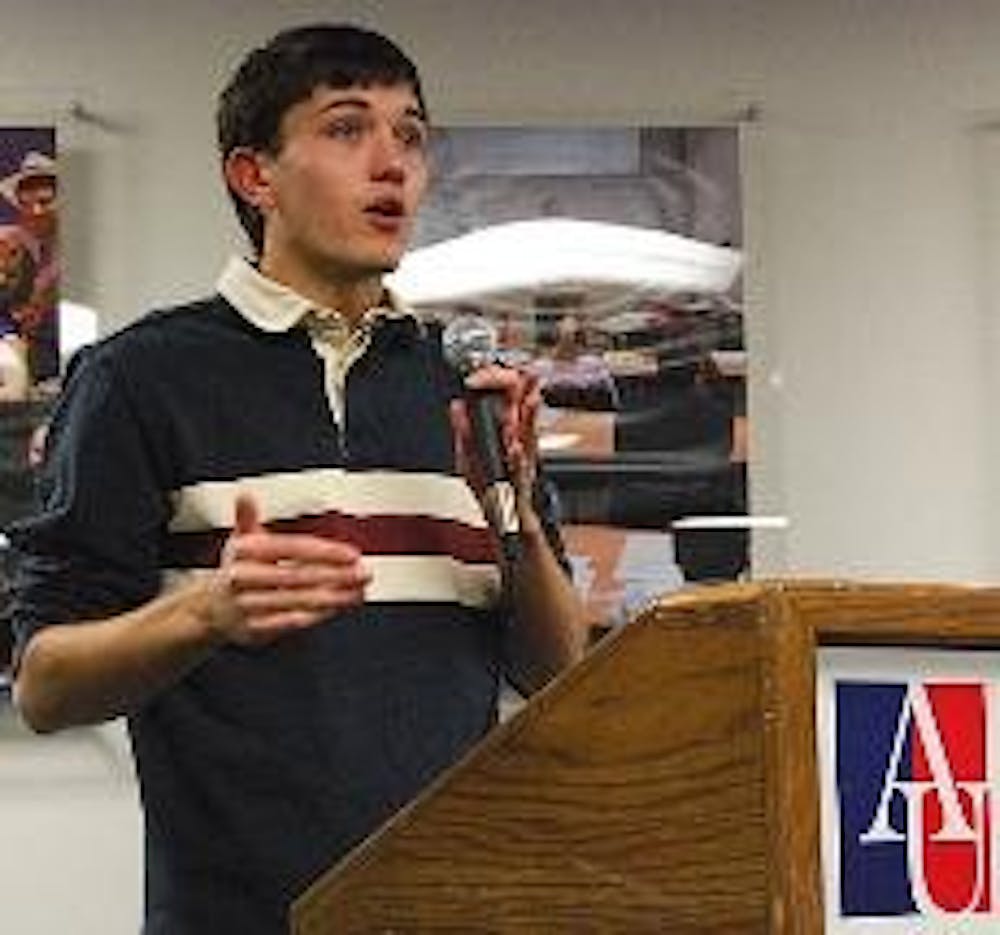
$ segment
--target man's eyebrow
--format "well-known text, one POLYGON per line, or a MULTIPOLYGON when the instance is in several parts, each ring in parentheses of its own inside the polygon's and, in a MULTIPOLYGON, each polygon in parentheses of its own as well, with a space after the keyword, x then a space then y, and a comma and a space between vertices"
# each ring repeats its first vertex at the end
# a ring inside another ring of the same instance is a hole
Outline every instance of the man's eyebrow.
MULTIPOLYGON (((343 108, 355 108, 367 110, 372 110, 372 105, 367 99, 355 97, 343 97, 327 102, 321 108, 319 112, 323 113, 343 108)), ((426 123, 427 119, 425 112, 417 105, 410 105, 404 109, 403 116, 414 118, 426 123)))
POLYGON ((362 98, 345 97, 335 99, 323 104, 320 110, 323 111, 331 110, 343 107, 355 107, 365 109, 372 108, 368 101, 362 98))

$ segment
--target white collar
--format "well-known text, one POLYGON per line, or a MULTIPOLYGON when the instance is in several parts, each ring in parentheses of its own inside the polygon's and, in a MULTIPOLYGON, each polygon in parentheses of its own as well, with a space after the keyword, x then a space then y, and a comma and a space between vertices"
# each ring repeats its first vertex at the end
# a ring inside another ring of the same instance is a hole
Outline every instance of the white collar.
MULTIPOLYGON (((218 292, 251 324, 260 330, 271 333, 285 332, 299 324, 306 315, 313 313, 322 319, 347 322, 341 312, 318 305, 287 286, 266 276, 243 257, 234 256, 229 259, 220 276, 217 285, 218 292)), ((417 317, 412 310, 399 301, 398 297, 386 290, 386 303, 369 309, 362 317, 361 321, 369 324, 379 317, 417 317)))

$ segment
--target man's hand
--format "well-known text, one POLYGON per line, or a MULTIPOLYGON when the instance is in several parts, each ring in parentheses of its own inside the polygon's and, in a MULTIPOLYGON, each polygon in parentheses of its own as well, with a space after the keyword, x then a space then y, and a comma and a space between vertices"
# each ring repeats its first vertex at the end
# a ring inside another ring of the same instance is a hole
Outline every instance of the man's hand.
MULTIPOLYGON (((509 474, 518 492, 519 513, 530 507, 530 492, 537 470, 537 445, 536 420, 541 401, 541 394, 537 378, 512 368, 493 365, 475 371, 466 380, 467 388, 474 391, 491 391, 502 395, 502 442, 509 474)), ((472 432, 468 408, 464 400, 458 399, 451 403, 451 414, 456 450, 456 463, 477 495, 481 498, 485 487, 484 473, 472 440, 472 432)))
MULTIPOLYGON (((504 399, 502 436, 508 471, 516 490, 521 549, 514 565, 509 570, 513 611, 509 625, 504 632, 505 675, 524 692, 533 691, 582 656, 587 640, 586 617, 583 604, 555 555, 532 503, 531 491, 537 468, 536 416, 542 399, 537 379, 512 369, 492 366, 475 371, 466 381, 469 389, 501 391, 504 399)), ((473 444, 469 413, 464 400, 452 402, 452 421, 454 429, 457 463, 482 501, 485 478, 473 444)))
POLYGON ((360 552, 352 545, 306 534, 270 532, 261 522, 257 502, 244 493, 236 499, 234 528, 223 549, 217 580, 220 612, 213 614, 213 625, 221 640, 246 645, 267 643, 289 632, 315 625, 339 610, 362 603, 371 575, 363 566, 360 552))
POLYGON ((137 608, 108 618, 78 621, 71 626, 44 626, 32 636, 21 657, 14 698, 26 722, 41 732, 100 721, 139 709, 210 655, 220 644, 263 645, 295 630, 315 625, 339 610, 362 602, 370 575, 362 566, 360 552, 350 545, 309 535, 271 532, 262 525, 256 502, 245 494, 237 499, 234 528, 224 547, 220 564, 207 583, 199 578, 191 586, 170 591, 137 608))

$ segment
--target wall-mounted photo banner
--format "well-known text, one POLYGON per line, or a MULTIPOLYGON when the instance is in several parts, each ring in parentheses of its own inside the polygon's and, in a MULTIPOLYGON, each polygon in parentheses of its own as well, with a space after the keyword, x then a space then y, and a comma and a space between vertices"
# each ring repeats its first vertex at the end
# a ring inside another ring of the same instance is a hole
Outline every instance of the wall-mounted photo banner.
POLYGON ((554 480, 575 579, 586 599, 594 625, 623 623, 642 603, 691 581, 734 578, 748 571, 747 527, 674 530, 673 523, 682 518, 746 513, 746 421, 742 283, 743 231, 739 127, 444 127, 432 138, 433 185, 416 230, 415 245, 390 281, 402 297, 445 325, 459 315, 475 315, 493 325, 499 356, 536 374, 546 402, 540 417, 540 443, 548 475, 554 480))
POLYGON ((59 302, 58 207, 58 179, 56 159, 56 136, 54 127, 0 127, 0 373, 4 378, 0 390, 0 401, 15 401, 27 395, 32 387, 59 376, 58 312, 59 302), (16 369, 18 358, 24 365, 24 382, 19 386, 16 369))

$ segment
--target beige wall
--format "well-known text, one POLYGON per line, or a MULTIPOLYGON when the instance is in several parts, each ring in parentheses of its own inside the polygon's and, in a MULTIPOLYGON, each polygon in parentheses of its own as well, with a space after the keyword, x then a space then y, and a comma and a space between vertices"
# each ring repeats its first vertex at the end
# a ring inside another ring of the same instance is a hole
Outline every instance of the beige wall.
MULTIPOLYGON (((993 303, 1000 149, 983 125, 1000 114, 1000 6, 990 0, 566 0, 335 2, 69 0, 3 0, 0 115, 58 117, 66 148, 68 297, 100 306, 106 330, 131 319, 149 304, 196 294, 205 288, 236 237, 216 177, 211 140, 211 97, 243 47, 282 25, 333 15, 371 23, 399 37, 422 63, 435 116, 441 121, 613 122, 727 119, 754 105, 760 114, 748 134, 751 341, 753 357, 754 493, 757 511, 786 510, 792 523, 786 536, 759 545, 760 570, 898 578, 989 579, 997 575, 1000 542, 993 530, 1000 495, 992 370, 997 344, 993 303), (97 117, 91 123, 68 116, 73 99, 97 117)), ((73 932, 126 933, 136 905, 135 806, 109 773, 103 799, 67 777, 63 795, 29 803, 0 784, 0 907, 14 914, 18 935, 62 931, 94 893, 84 866, 120 883, 120 900, 103 919, 73 932), (51 890, 40 907, 19 851, 52 865, 51 890), (97 808, 101 818, 96 836, 81 826, 80 810, 97 808)))

